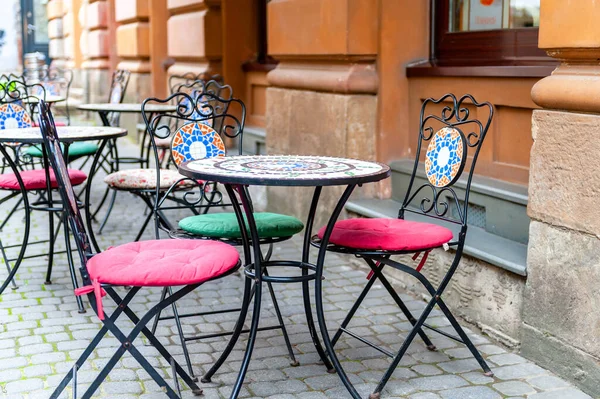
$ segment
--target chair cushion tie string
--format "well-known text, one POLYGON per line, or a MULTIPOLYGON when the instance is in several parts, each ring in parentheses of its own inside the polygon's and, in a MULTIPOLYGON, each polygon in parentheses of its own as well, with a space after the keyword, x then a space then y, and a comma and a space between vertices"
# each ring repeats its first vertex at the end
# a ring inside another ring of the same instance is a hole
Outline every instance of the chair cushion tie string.
MULTIPOLYGON (((421 272, 420 271, 423 267, 425 264, 429 254, 431 251, 432 250, 428 250, 424 252, 420 262, 419 263, 416 269, 417 272, 421 272)), ((416 260, 419 256, 422 253, 420 252, 416 252, 412 257, 413 260, 416 260)))
POLYGON ((74 290, 76 296, 80 296, 90 294, 88 293, 94 292, 95 297, 97 305, 98 316, 100 320, 104 320, 104 313, 103 308, 102 297, 107 295, 106 291, 103 289, 97 279, 92 280, 92 285, 83 286, 74 290))

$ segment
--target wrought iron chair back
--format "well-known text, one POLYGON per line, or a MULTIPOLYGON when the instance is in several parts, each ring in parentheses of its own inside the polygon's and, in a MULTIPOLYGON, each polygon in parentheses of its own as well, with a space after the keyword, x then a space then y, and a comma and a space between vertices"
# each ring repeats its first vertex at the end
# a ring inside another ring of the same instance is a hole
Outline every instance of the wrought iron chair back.
POLYGON ((31 127, 33 122, 39 100, 46 100, 46 91, 43 85, 39 83, 27 84, 20 80, 4 80, 0 76, 0 117, 1 115, 0 129, 11 128, 18 128, 31 127), (6 126, 7 120, 10 125, 6 126))
POLYGON ((53 67, 49 67, 43 71, 43 74, 40 80, 41 85, 44 86, 47 96, 59 96, 65 98, 65 116, 67 120, 67 124, 70 125, 70 112, 69 103, 70 91, 73 79, 73 71, 70 69, 53 67))
MULTIPOLYGON (((223 143, 225 137, 239 140, 239 150, 241 155, 241 148, 246 111, 244 103, 240 100, 233 97, 229 86, 223 86, 212 80, 190 93, 184 92, 175 93, 165 99, 149 98, 143 102, 142 115, 150 136, 154 159, 158 163, 158 150, 154 141, 158 138, 165 138, 172 137, 174 141, 172 147, 173 151, 171 155, 176 165, 184 161, 195 159, 193 153, 188 146, 178 149, 179 144, 175 143, 175 137, 188 138, 195 129, 200 129, 209 134, 218 142, 223 143), (146 110, 146 105, 153 103, 157 104, 174 103, 178 105, 175 112, 158 115, 154 115, 146 110), (229 111, 233 104, 237 110, 235 114, 229 111), (227 93, 224 98, 221 93, 227 93)), ((195 85, 201 85, 198 80, 195 85)), ((196 135, 197 139, 202 138, 196 135)))
POLYGON ((458 99, 454 94, 447 94, 438 99, 428 98, 423 103, 420 114, 419 135, 414 165, 407 191, 399 213, 399 218, 404 218, 405 212, 417 213, 461 225, 466 229, 467 223, 469 196, 473 174, 480 150, 493 118, 493 106, 488 102, 479 103, 470 95, 464 95, 458 99), (415 181, 424 149, 425 153, 424 165, 427 182, 418 186, 415 181), (453 186, 465 173, 467 174, 464 195, 458 195, 453 186), (426 113, 436 104, 443 106, 438 113, 426 113))
MULTIPOLYGON (((171 158, 174 165, 178 165, 182 162, 216 156, 225 156, 226 152, 224 138, 238 139, 239 150, 241 154, 243 132, 245 121, 246 111, 244 103, 238 99, 228 97, 224 98, 216 94, 225 87, 220 85, 216 82, 211 81, 206 83, 202 91, 197 91, 192 95, 185 92, 175 93, 165 99, 149 98, 144 101, 142 107, 142 116, 146 125, 146 129, 150 137, 150 147, 157 174, 157 182, 161 181, 161 174, 159 150, 156 144, 156 139, 172 138, 171 158), (166 104, 173 103, 178 105, 175 112, 157 115, 146 110, 148 104, 166 104), (236 111, 235 115, 229 111, 232 104, 236 111), (212 126, 219 126, 218 130, 212 126)), ((166 191, 157 183, 155 193, 154 211, 158 213, 167 198, 172 198, 172 195, 181 184, 187 184, 198 188, 197 198, 193 198, 195 191, 191 190, 184 195, 182 206, 192 208, 204 201, 210 202, 207 206, 214 205, 220 202, 222 198, 222 194, 212 190, 210 200, 206 195, 206 183, 199 183, 183 176, 166 191)), ((168 232, 173 229, 169 226, 163 226, 157 222, 156 227, 157 237, 159 227, 168 232)))
POLYGON ((41 100, 39 106, 39 124, 44 142, 43 148, 47 155, 49 163, 53 170, 57 180, 59 193, 63 203, 66 220, 73 235, 80 259, 80 269, 84 284, 85 285, 91 284, 87 275, 86 265, 89 258, 92 254, 92 249, 85 229, 85 225, 79 209, 77 198, 70 180, 63 152, 60 145, 55 125, 53 116, 47 103, 41 100))
MULTIPOLYGON (((41 83, 27 84, 20 80, 3 80, 9 78, 4 75, 0 77, 0 130, 11 128, 25 128, 32 127, 38 108, 38 104, 40 100, 45 100, 46 91, 41 83)), ((14 155, 14 161, 21 170, 27 167, 34 167, 35 161, 32 157, 26 154, 25 148, 30 146, 17 143, 10 143, 8 147, 10 147, 14 155)), ((3 173, 7 163, 4 159, 0 168, 3 173)))
MULTIPOLYGON (((130 71, 126 70, 115 70, 113 73, 111 83, 108 102, 111 103, 120 103, 123 101, 130 78, 130 71)), ((120 113, 116 112, 110 112, 107 117, 110 126, 118 126, 120 121, 120 113)))
POLYGON ((212 80, 224 86, 224 80, 222 76, 218 74, 213 75, 206 73, 202 73, 194 74, 193 72, 189 72, 181 75, 171 75, 169 78, 169 86, 170 94, 171 94, 183 91, 186 91, 181 89, 187 86, 193 85, 194 82, 199 81, 207 82, 212 80))

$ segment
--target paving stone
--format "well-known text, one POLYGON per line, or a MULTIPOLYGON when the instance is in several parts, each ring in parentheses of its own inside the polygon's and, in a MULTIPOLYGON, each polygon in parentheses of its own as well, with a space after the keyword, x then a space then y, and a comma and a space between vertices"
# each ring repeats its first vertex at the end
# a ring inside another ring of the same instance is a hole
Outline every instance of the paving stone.
POLYGON ((421 365, 416 365, 411 367, 411 369, 420 374, 426 376, 438 375, 443 373, 443 371, 432 365, 425 364, 421 365))
POLYGON ((24 373, 26 377, 30 377, 47 376, 51 374, 52 370, 50 366, 46 364, 42 364, 44 365, 37 365, 26 367, 23 370, 24 373))
POLYGON ((139 394, 143 392, 142 387, 140 383, 135 381, 122 381, 118 382, 105 382, 102 384, 102 388, 105 393, 114 395, 115 394, 139 394))
POLYGON ((409 395, 409 399, 441 399, 441 397, 437 394, 429 392, 420 392, 422 393, 417 393, 410 396, 409 395))
POLYGON ((43 381, 38 378, 33 378, 31 379, 24 379, 17 381, 10 382, 5 385, 4 389, 8 394, 12 394, 30 391, 38 390, 43 388, 43 381))
POLYGON ((21 371, 17 368, 11 368, 11 369, 0 371, 0 384, 16 380, 21 379, 21 371))
POLYGON ((536 393, 536 390, 530 385, 526 383, 519 381, 507 381, 509 382, 504 382, 492 385, 493 388, 497 390, 501 393, 505 395, 515 396, 516 395, 524 395, 529 394, 536 393))
POLYGON ((532 378, 526 381, 534 387, 543 390, 547 390, 551 389, 569 387, 570 385, 568 382, 555 376, 546 375, 532 378))
POLYGON ((472 359, 464 359, 447 362, 438 363, 438 367, 442 368, 445 371, 449 373, 462 373, 479 369, 482 368, 476 360, 471 358, 472 359))
POLYGON ((547 371, 536 365, 531 363, 527 363, 523 364, 520 364, 501 367, 494 368, 493 371, 496 378, 503 380, 518 379, 531 377, 539 375, 547 374, 547 371))
POLYGON ((418 390, 427 391, 437 391, 460 387, 463 386, 468 385, 467 381, 460 377, 455 375, 440 375, 438 376, 424 377, 416 378, 411 380, 411 384, 415 386, 418 390))
POLYGON ((524 363, 528 361, 521 356, 511 353, 501 354, 491 356, 487 359, 500 366, 524 363))
POLYGON ((578 390, 570 388, 562 389, 538 393, 528 396, 528 399, 588 399, 592 399, 590 396, 578 390))
POLYGON ((477 386, 473 387, 468 387, 453 389, 448 390, 440 392, 443 399, 502 399, 502 396, 495 391, 485 386, 477 386))
POLYGON ((492 377, 486 376, 481 372, 471 372, 467 373, 461 374, 462 377, 466 379, 473 384, 487 384, 493 382, 494 380, 492 377))

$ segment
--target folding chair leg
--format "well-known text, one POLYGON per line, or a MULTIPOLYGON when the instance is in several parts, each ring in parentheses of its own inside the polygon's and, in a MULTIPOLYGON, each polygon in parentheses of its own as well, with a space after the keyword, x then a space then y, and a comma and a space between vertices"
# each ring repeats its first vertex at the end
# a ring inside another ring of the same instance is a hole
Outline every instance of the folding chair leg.
POLYGON ((96 221, 96 217, 103 205, 110 192, 113 191, 107 185, 105 192, 102 197, 98 206, 95 211, 91 212, 91 219, 95 221, 96 221))
POLYGON ((483 369, 485 375, 490 377, 494 375, 490 368, 468 336, 441 298, 439 298, 437 302, 438 305, 462 340, 467 347, 483 369))
MULTIPOLYGON (((70 231, 68 227, 68 223, 64 223, 64 229, 63 227, 65 237, 66 253, 72 284, 74 289, 78 289, 78 284, 76 274, 76 272, 72 256, 70 238, 70 231)), ((78 313, 84 313, 86 312, 81 296, 75 296, 76 301, 78 306, 78 313)))
MULTIPOLYGON (((112 193, 108 209, 99 229, 98 234, 102 234, 102 232, 112 212, 115 202, 116 202, 117 190, 112 190, 112 193)), ((99 210, 101 205, 102 205, 106 197, 104 197, 98 209, 99 210)), ((95 214, 92 216, 95 217, 95 214)))
MULTIPOLYGON (((383 274, 382 271, 385 265, 383 262, 378 272, 374 267, 377 265, 370 259, 365 259, 373 271, 374 275, 372 279, 379 279, 384 287, 392 297, 412 326, 416 324, 417 321, 399 296, 393 288, 391 284, 383 274)), ((433 351, 437 349, 425 333, 421 327, 418 332, 419 335, 425 344, 428 350, 433 351)))
MULTIPOLYGON (((184 357, 188 370, 189 374, 190 374, 194 381, 198 381, 194 374, 189 353, 184 335, 180 317, 178 312, 176 303, 175 302, 171 305, 172 309, 174 318, 180 341, 183 349, 184 357)), ((173 294, 172 287, 169 287, 168 290, 170 296, 173 294)), ((160 312, 156 315, 155 321, 158 320, 158 315, 160 312)))
MULTIPOLYGON (((14 276, 11 275, 12 270, 10 266, 9 260, 4 247, 2 243, 2 240, 0 238, 0 252, 8 273, 7 281, 10 281, 13 290, 16 290, 18 287, 15 281, 14 276)), ((0 290, 0 295, 3 291, 4 290, 0 290)), ((18 268, 18 264, 16 264, 15 267, 18 268)), ((18 263, 21 261, 17 259, 18 263)))
POLYGON ((46 277, 45 284, 51 284, 51 276, 53 264, 54 254, 55 237, 54 232, 54 212, 48 210, 49 224, 49 245, 48 260, 46 277))
MULTIPOLYGON (((192 389, 194 394, 199 395, 203 392, 192 380, 190 376, 182 369, 159 341, 151 334, 146 325, 156 314, 160 310, 170 305, 184 296, 200 285, 197 284, 193 285, 189 285, 180 289, 158 304, 151 309, 139 320, 127 306, 124 310, 130 319, 136 323, 134 327, 127 336, 116 326, 112 318, 104 321, 105 326, 122 344, 91 384, 84 394, 83 399, 90 398, 107 376, 114 366, 127 350, 144 369, 165 392, 169 398, 180 398, 177 394, 166 382, 156 370, 137 349, 133 343, 140 333, 148 333, 147 338, 151 340, 159 349, 160 353, 165 357, 169 364, 172 364, 177 372, 192 389)), ((94 307, 96 306, 94 293, 88 295, 94 307)), ((110 287, 111 295, 117 295, 110 287)), ((177 378, 177 374, 172 377, 177 378)))
MULTIPOLYGON (((23 201, 23 200, 24 199, 20 198, 15 205, 11 210, 7 216, 0 226, 0 231, 2 231, 5 226, 16 211, 23 201)), ((4 202, 4 201, 14 197, 20 193, 18 191, 8 196, 2 201, 0 202, 4 202)))
MULTIPOLYGON (((154 319, 151 331, 152 334, 155 334, 156 332, 162 311, 159 311, 154 319)), ((164 287, 162 290, 160 300, 161 303, 165 298, 167 293, 168 287, 164 287)))
POLYGON ((434 297, 428 304, 415 324, 407 336, 402 346, 395 356, 391 364, 378 384, 373 393, 369 395, 369 399, 379 399, 381 392, 387 383, 400 362, 425 321, 433 309, 436 303, 436 298, 434 297))
MULTIPOLYGON (((175 370, 188 386, 192 388, 194 394, 201 394, 202 390, 198 387, 190 376, 186 374, 182 367, 177 363, 168 351, 150 330, 144 325, 141 329, 142 333, 154 347, 162 355, 165 360, 175 367, 175 370)), ((134 324, 138 324, 140 322, 139 318, 130 308, 126 307, 122 310, 134 324)), ((120 302, 120 297, 110 286, 106 290, 108 294, 112 297, 115 302, 120 302)), ((164 306, 158 310, 164 309, 164 306)), ((150 317, 149 321, 153 317, 150 317)))
MULTIPOLYGON (((108 331, 109 330, 104 324, 100 330, 92 340, 88 346, 80 356, 74 366, 78 371, 88 358, 93 352, 101 340, 108 331)), ((125 309, 127 309, 127 305, 139 290, 139 288, 135 287, 128 292, 124 299, 117 301, 119 305, 109 318, 112 320, 116 320, 125 309)), ((73 377, 73 373, 67 373, 55 390, 49 399, 57 399, 69 383, 73 377)), ((95 302, 92 306, 95 307, 95 302)))
POLYGON ((140 240, 143 234, 153 215, 152 213, 149 213, 146 218, 142 226, 135 239, 133 240, 136 242, 140 240))
POLYGON ((220 356, 210 369, 205 374, 201 379, 201 382, 206 383, 211 382, 211 378, 222 365, 233 349, 243 329, 249 306, 251 300, 254 295, 255 288, 252 284, 252 280, 248 278, 245 278, 245 285, 242 303, 241 310, 230 340, 220 356))
POLYGON ((336 332, 334 336, 331 341, 332 347, 334 347, 344 331, 344 330, 348 325, 353 317, 355 313, 358 309, 366 296, 374 284, 377 279, 373 275, 373 277, 369 279, 366 285, 354 304, 341 324, 339 329, 336 332))

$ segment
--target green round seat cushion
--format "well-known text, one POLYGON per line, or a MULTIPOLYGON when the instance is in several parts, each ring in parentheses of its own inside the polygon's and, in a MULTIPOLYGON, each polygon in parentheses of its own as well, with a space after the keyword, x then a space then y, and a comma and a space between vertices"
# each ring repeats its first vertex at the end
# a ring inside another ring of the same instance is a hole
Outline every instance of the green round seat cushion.
MULTIPOLYGON (((69 147, 69 158, 74 159, 95 154, 99 147, 96 142, 86 141, 81 142, 73 142, 69 147)), ((31 146, 26 149, 26 153, 32 157, 40 158, 43 154, 40 146, 31 146)), ((65 150, 64 147, 61 143, 61 149, 65 150)))
MULTIPOLYGON (((224 238, 237 239, 241 238, 241 234, 238 221, 234 212, 229 213, 215 213, 191 216, 183 219, 179 222, 179 227, 183 230, 191 234, 214 238, 224 238)), ((256 222, 258 233, 260 238, 290 237, 301 231, 304 227, 303 223, 298 219, 294 217, 280 214, 264 212, 258 212, 253 214, 256 222)))

